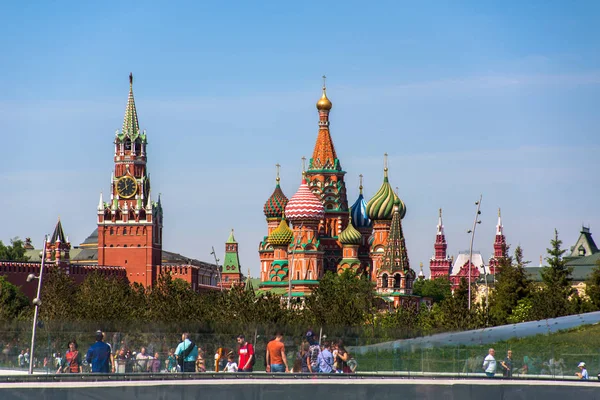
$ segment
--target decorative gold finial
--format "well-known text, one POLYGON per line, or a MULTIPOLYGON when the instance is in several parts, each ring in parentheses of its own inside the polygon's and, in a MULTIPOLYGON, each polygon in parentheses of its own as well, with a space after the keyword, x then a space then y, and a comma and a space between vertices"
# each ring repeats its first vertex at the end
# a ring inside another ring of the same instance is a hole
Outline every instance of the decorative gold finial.
POLYGON ((420 262, 420 268, 422 271, 423 267, 423 262, 420 262))
POLYGON ((397 185, 395 188, 396 197, 397 196, 399 196, 399 189, 397 185))
POLYGON ((327 76, 323 75, 322 98, 317 102, 316 106, 319 111, 327 111, 331 110, 332 106, 332 105, 331 101, 327 98, 326 91, 326 77, 327 76))
POLYGON ((133 82, 133 75, 130 71, 129 78, 130 86, 132 86, 133 82))
POLYGON ((439 216, 441 219, 442 215, 442 208, 439 208, 439 216))
POLYGON ((250 279, 251 273, 250 268, 248 268, 248 279, 250 279))
POLYGON ((386 153, 384 153, 384 177, 387 177, 388 167, 388 154, 386 153))
POLYGON ((276 183, 279 184, 280 180, 280 164, 278 163, 274 166, 276 166, 276 183))
POLYGON ((501 210, 502 209, 498 208, 498 215, 499 219, 501 216, 501 210))
POLYGON ((302 171, 303 175, 304 175, 306 171, 305 167, 306 157, 304 156, 300 159, 302 159, 302 171))
POLYGON ((359 193, 362 194, 363 194, 363 175, 361 174, 359 174, 359 193))

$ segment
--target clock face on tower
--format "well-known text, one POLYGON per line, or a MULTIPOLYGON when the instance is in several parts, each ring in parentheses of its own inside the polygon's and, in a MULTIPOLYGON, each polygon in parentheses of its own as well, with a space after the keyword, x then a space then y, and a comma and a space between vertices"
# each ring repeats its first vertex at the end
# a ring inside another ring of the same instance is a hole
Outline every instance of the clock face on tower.
POLYGON ((134 177, 128 176, 123 176, 117 180, 116 187, 117 194, 122 198, 128 199, 133 197, 136 194, 138 186, 136 181, 134 177))

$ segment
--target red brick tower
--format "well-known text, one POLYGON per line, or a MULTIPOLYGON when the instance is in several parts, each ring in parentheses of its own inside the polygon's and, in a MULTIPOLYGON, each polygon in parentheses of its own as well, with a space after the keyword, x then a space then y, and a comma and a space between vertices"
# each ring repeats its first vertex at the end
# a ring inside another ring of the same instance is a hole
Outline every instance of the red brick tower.
POLYGON ((501 211, 499 207, 498 212, 498 221, 496 229, 496 234, 494 244, 494 255, 490 258, 489 263, 489 274, 495 275, 499 266, 501 260, 507 256, 507 248, 506 239, 503 232, 503 227, 501 219, 501 211))
POLYGON ((61 222, 59 218, 52 235, 46 247, 46 253, 45 258, 46 262, 51 264, 67 273, 69 272, 70 258, 70 251, 71 245, 67 236, 65 236, 61 222))
POLYGON ((326 94, 325 76, 324 79, 321 98, 316 105, 319 115, 319 131, 312 157, 309 162, 309 167, 305 174, 311 191, 322 201, 325 211, 325 217, 319 229, 319 234, 321 245, 320 249, 324 252, 324 270, 335 272, 339 263, 342 259, 342 250, 341 245, 338 241, 338 236, 347 225, 349 216, 348 211, 348 204, 344 179, 345 171, 343 171, 336 153, 329 129, 329 115, 332 105, 326 94))
POLYGON ((160 195, 157 202, 152 202, 150 193, 150 179, 147 173, 147 139, 145 131, 140 131, 132 88, 133 76, 129 74, 130 87, 122 131, 116 133, 114 144, 114 170, 111 180, 110 203, 104 203, 101 193, 98 208, 98 266, 121 266, 126 268, 128 278, 131 283, 136 282, 148 287, 154 283, 161 263, 162 247, 162 230, 163 216, 160 195))
POLYGON ((439 218, 437 228, 436 238, 434 246, 435 251, 434 255, 430 260, 430 267, 431 279, 434 279, 438 277, 449 277, 452 266, 452 261, 451 257, 447 256, 447 243, 445 238, 443 222, 442 221, 442 210, 440 207, 439 212, 439 218))

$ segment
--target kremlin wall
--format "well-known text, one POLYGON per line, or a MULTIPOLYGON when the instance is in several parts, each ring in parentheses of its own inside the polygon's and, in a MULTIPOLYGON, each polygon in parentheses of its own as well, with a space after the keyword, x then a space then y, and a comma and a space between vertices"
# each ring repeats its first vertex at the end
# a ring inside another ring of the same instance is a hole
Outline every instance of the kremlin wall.
MULTIPOLYGON (((317 102, 318 120, 318 134, 312 156, 303 169, 297 192, 289 200, 281 189, 278 169, 275 189, 264 205, 266 232, 258 247, 260 262, 260 290, 287 295, 291 279, 292 296, 302 297, 310 294, 326 272, 341 272, 348 269, 368 275, 374 284, 378 295, 395 306, 410 304, 419 305, 422 299, 411 292, 417 275, 410 264, 402 224, 408 208, 390 185, 386 154, 383 161, 383 180, 377 193, 368 201, 363 198, 361 176, 359 197, 349 207, 346 192, 345 174, 335 149, 330 129, 330 115, 333 105, 328 98, 324 82, 321 97, 317 102)), ((122 129, 114 134, 113 170, 111 174, 111 191, 106 199, 101 192, 96 211, 96 229, 78 246, 72 247, 59 219, 45 250, 35 249, 29 239, 25 242, 27 262, 0 261, 0 273, 32 298, 37 285, 25 282, 29 274, 39 274, 42 256, 48 269, 62 269, 80 283, 91 273, 125 277, 131 281, 151 288, 160 274, 169 273, 188 282, 194 291, 219 290, 243 283, 245 279, 241 272, 237 244, 232 231, 226 242, 223 266, 204 262, 162 249, 163 212, 161 198, 153 199, 147 156, 147 133, 140 130, 133 92, 133 77, 130 73, 128 97, 122 129)), ((440 210, 433 256, 430 261, 431 277, 448 276, 454 285, 470 273, 474 282, 487 273, 494 274, 507 248, 499 212, 493 257, 489 260, 487 272, 480 253, 474 253, 470 262, 468 255, 459 254, 456 261, 447 255, 447 245, 440 210)), ((418 279, 424 279, 422 267, 418 279)))

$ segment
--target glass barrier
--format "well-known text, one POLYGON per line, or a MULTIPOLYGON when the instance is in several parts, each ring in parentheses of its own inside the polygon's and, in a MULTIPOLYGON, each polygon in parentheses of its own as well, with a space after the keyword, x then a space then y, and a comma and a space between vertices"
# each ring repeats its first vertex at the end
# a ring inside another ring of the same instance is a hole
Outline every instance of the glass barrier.
MULTIPOLYGON (((450 343, 455 334, 446 334, 451 338, 441 342, 439 337, 421 338, 419 342, 408 340, 391 341, 387 338, 363 338, 343 333, 343 329, 331 334, 326 328, 313 330, 315 343, 341 343, 348 353, 347 361, 330 366, 346 373, 383 374, 422 377, 435 375, 453 377, 486 377, 483 364, 490 348, 495 348, 496 376, 518 378, 574 379, 580 362, 585 362, 590 377, 595 379, 600 370, 600 335, 580 328, 580 332, 576 329, 568 340, 559 334, 523 337, 515 330, 513 336, 497 342, 477 343, 476 339, 450 343), (509 349, 512 353, 512 360, 505 360, 509 349), (504 361, 510 373, 502 366, 504 361)), ((72 373, 65 364, 65 354, 72 339, 78 343, 82 372, 91 372, 85 354, 95 341, 94 334, 99 327, 105 330, 105 340, 112 348, 113 366, 110 373, 176 373, 180 370, 173 356, 173 352, 181 341, 182 330, 189 331, 191 340, 198 346, 199 354, 195 367, 197 372, 222 372, 230 355, 237 364, 239 347, 234 333, 203 333, 205 328, 185 326, 181 329, 141 324, 129 327, 103 328, 111 324, 91 323, 87 325, 53 322, 42 325, 37 329, 34 357, 30 356, 31 325, 23 322, 0 325, 0 375, 26 373, 31 361, 36 374, 72 373)), ((289 369, 294 372, 302 373, 303 353, 308 345, 306 331, 284 332, 284 341, 289 369)), ((241 332, 254 347, 256 356, 253 372, 265 372, 266 344, 272 339, 274 330, 270 327, 253 327, 241 332)), ((471 331, 474 339, 489 334, 480 330, 471 331)), ((309 360, 313 349, 309 349, 309 360)))

